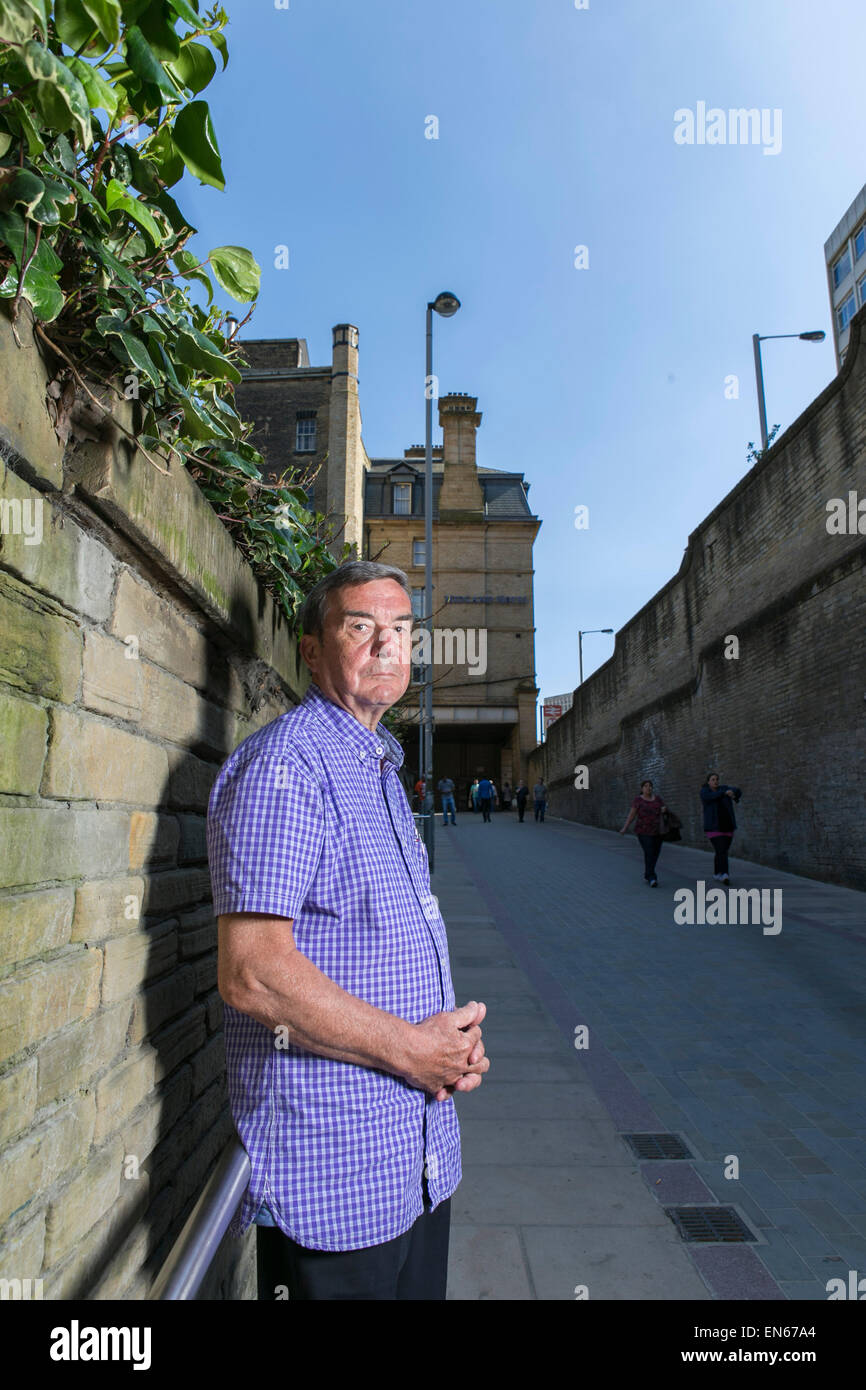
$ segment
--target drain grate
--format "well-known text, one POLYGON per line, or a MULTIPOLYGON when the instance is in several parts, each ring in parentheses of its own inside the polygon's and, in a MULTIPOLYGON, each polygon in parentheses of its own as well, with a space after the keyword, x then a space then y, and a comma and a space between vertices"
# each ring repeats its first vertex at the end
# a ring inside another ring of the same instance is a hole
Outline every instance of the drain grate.
POLYGON ((687 1242, 698 1243, 722 1242, 727 1243, 741 1243, 753 1241, 757 1239, 732 1207, 718 1206, 682 1206, 663 1208, 674 1223, 682 1239, 687 1242))
POLYGON ((672 1133, 630 1133, 621 1136, 639 1160, 687 1160, 694 1157, 679 1135, 672 1133))

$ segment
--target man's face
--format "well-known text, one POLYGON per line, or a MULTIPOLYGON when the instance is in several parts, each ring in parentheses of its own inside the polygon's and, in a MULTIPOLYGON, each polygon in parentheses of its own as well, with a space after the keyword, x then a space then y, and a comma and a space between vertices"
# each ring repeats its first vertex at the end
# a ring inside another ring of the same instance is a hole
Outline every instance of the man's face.
POLYGON ((381 717, 405 692, 410 678, 412 616, 409 596, 395 580, 383 579, 341 588, 329 594, 322 638, 307 633, 301 640, 301 653, 322 693, 350 712, 366 727, 373 729, 381 717))

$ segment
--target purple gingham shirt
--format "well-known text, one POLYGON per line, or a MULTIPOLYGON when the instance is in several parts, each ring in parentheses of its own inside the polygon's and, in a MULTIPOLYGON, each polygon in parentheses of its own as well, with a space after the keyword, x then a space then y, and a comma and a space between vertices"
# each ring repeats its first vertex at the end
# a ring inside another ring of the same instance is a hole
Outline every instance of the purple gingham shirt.
MULTIPOLYGON (((427 857, 397 772, 403 761, 402 748, 382 724, 372 733, 312 684, 300 705, 245 739, 223 765, 211 793, 208 812, 208 850, 216 913, 266 913, 292 919, 297 948, 345 991, 413 1023, 455 1006, 444 923, 431 892, 427 857)), ((306 1248, 336 1251, 376 1246, 405 1232, 422 1212, 422 1172, 434 1207, 453 1194, 461 1178, 459 1131, 453 1099, 440 1103, 388 1073, 312 1054, 227 1004, 225 1011, 227 1073, 234 1122, 251 1161, 252 1177, 232 1230, 241 1235, 264 1204, 284 1233, 306 1248)))

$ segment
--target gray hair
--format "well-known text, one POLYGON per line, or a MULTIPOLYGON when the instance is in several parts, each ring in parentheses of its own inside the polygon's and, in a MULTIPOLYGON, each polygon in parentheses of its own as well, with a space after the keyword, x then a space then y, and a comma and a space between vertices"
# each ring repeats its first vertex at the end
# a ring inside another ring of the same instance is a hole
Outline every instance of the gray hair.
POLYGON ((328 601, 331 594, 344 587, 358 585, 377 580, 392 579, 404 589, 411 603, 411 589, 406 574, 398 568, 367 560, 351 560, 345 562, 317 583, 304 599, 298 614, 298 621, 304 633, 322 639, 328 601))

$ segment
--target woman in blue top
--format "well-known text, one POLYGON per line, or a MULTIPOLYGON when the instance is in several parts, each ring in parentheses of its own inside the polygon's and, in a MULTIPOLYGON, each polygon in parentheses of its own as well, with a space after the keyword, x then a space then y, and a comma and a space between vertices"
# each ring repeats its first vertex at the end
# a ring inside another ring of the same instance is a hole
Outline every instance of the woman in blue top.
POLYGON ((742 793, 740 789, 720 782, 719 773, 710 773, 699 791, 703 805, 704 833, 711 841, 715 853, 714 878, 726 884, 730 882, 728 856, 730 846, 736 826, 733 804, 739 801, 742 793))

